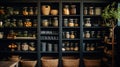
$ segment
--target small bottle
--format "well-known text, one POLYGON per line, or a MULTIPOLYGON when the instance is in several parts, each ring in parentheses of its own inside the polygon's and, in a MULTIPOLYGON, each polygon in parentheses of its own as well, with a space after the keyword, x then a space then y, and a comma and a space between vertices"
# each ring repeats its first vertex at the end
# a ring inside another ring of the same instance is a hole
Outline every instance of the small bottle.
POLYGON ((63 9, 63 14, 65 15, 69 15, 70 14, 69 7, 68 5, 65 5, 63 9))
POLYGON ((94 44, 91 44, 90 49, 92 51, 96 50, 95 49, 94 44))
POLYGON ((96 7, 95 10, 95 15, 101 15, 101 7, 96 7))
POLYGON ((80 49, 78 47, 78 43, 75 43, 74 51, 78 51, 80 49))
POLYGON ((73 51, 74 50, 73 43, 70 43, 70 50, 73 51))
POLYGON ((84 15, 88 15, 88 8, 86 7, 84 7, 84 15))
POLYGON ((67 27, 68 25, 68 19, 66 17, 64 20, 64 26, 67 27))
POLYGON ((86 45, 86 51, 90 51, 90 44, 88 42, 86 45))
POLYGON ((62 51, 66 51, 65 47, 65 43, 62 43, 62 51))
POLYGON ((66 50, 69 51, 70 50, 70 46, 69 42, 66 42, 66 50))
POLYGON ((37 15, 38 13, 38 8, 36 6, 35 9, 34 14, 37 15))
POLYGON ((32 21, 31 23, 30 19, 26 19, 25 23, 24 21, 24 26, 27 27, 32 27, 32 21))
POLYGON ((68 38, 70 38, 70 33, 68 32, 66 32, 66 38, 70 39, 68 38))
POLYGON ((43 19, 45 20, 42 20, 42 26, 44 27, 48 27, 49 25, 49 23, 47 19, 43 19))
POLYGON ((0 20, 0 27, 3 27, 3 21, 0 20))
POLYGON ((24 7, 23 10, 23 15, 28 15, 27 7, 24 7))
POLYGON ((37 27, 37 19, 34 19, 33 23, 33 27, 37 27))
POLYGON ((75 21, 74 26, 76 27, 80 26, 78 24, 78 19, 75 19, 75 21))
POLYGON ((71 31, 70 38, 73 39, 75 38, 74 31, 71 31))
POLYGON ((71 7, 70 11, 71 15, 76 15, 76 5, 71 5, 71 7))
POLYGON ((90 38, 90 32, 88 31, 86 31, 85 36, 86 38, 90 38))
POLYGON ((74 24, 73 19, 69 19, 69 25, 68 23, 69 27, 74 27, 74 24))
POLYGON ((94 11, 93 7, 89 7, 89 15, 94 15, 94 11))
POLYGON ((91 27, 91 23, 90 18, 85 18, 85 27, 91 27))
POLYGON ((31 6, 28 12, 29 15, 33 15, 34 14, 33 10, 33 6, 32 8, 31 6))
POLYGON ((56 17, 54 17, 53 25, 54 27, 58 27, 58 18, 56 17))
POLYGON ((22 20, 18 20, 17 26, 19 27, 23 27, 23 23, 22 20))

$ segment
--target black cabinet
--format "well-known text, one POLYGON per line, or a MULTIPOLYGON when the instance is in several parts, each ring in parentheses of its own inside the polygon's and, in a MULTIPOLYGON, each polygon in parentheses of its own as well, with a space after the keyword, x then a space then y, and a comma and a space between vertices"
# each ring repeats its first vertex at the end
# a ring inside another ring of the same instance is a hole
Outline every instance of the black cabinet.
POLYGON ((0 29, 0 33, 4 36, 0 39, 0 43, 5 45, 0 45, 0 54, 2 54, 1 59, 4 60, 8 60, 5 58, 7 58, 11 55, 18 55, 26 59, 26 58, 31 59, 37 60, 37 64, 36 67, 42 67, 42 62, 41 58, 45 56, 50 56, 58 58, 58 65, 59 67, 63 67, 64 63, 63 62, 63 57, 66 56, 74 56, 80 59, 79 62, 79 67, 84 67, 84 58, 97 58, 101 59, 103 55, 103 50, 99 47, 103 46, 103 44, 104 36, 107 35, 108 31, 108 27, 103 23, 103 20, 101 16, 102 11, 104 8, 109 2, 109 1, 94 0, 88 1, 90 0, 74 0, 76 1, 70 0, 29 0, 31 1, 25 0, 20 0, 22 1, 16 0, 11 1, 3 0, 5 1, 0 1, 0 10, 4 10, 5 14, 0 11, 1 16, 0 19, 3 24, 0 29), (21 45, 26 45, 28 46, 23 46, 21 45), (29 48, 25 49, 23 49, 27 47, 29 48), (12 48, 14 49, 9 49, 12 48))

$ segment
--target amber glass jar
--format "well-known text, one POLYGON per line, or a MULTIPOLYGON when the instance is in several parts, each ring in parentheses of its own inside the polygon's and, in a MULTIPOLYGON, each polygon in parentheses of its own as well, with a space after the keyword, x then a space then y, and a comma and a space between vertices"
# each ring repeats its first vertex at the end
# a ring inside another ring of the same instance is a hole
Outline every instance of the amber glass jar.
POLYGON ((70 14, 69 7, 68 5, 65 5, 63 9, 63 14, 65 15, 69 15, 70 14))
POLYGON ((74 24, 73 19, 70 19, 69 22, 68 26, 69 24, 69 27, 74 27, 74 24))
POLYGON ((31 27, 32 25, 32 21, 31 23, 30 19, 26 19, 25 23, 24 21, 24 26, 27 27, 31 27))
POLYGON ((70 11, 71 15, 76 15, 76 5, 71 5, 71 7, 70 11))
POLYGON ((28 13, 27 8, 29 7, 24 7, 23 10, 23 15, 28 15, 28 13))

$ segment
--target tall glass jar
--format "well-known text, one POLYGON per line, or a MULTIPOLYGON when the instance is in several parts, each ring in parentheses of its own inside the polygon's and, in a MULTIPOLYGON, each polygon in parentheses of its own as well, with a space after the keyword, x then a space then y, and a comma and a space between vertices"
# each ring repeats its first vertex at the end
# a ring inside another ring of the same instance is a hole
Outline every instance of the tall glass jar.
POLYGON ((70 13, 73 15, 76 15, 76 5, 71 5, 70 13))
POLYGON ((70 38, 70 33, 68 32, 66 32, 66 38, 70 38))
POLYGON ((70 13, 69 6, 67 5, 65 5, 63 9, 63 14, 65 15, 69 15, 70 13))

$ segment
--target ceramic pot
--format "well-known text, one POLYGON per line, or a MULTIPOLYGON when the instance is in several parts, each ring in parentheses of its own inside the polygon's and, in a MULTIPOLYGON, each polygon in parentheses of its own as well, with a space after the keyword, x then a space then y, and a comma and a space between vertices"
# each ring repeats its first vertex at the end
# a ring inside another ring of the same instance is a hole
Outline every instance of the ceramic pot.
POLYGON ((51 7, 48 5, 42 5, 42 14, 45 15, 49 15, 50 13, 51 7))

